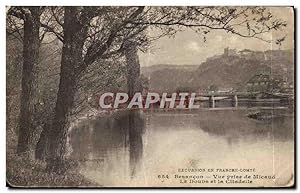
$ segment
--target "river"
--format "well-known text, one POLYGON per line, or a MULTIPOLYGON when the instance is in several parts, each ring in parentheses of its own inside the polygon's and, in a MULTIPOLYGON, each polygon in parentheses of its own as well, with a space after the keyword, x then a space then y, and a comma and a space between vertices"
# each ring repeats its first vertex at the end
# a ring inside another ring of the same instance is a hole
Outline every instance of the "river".
POLYGON ((208 181, 214 177, 210 174, 223 174, 221 173, 208 173, 207 169, 224 169, 228 168, 249 169, 254 169, 255 173, 246 173, 273 176, 277 179, 255 180, 250 184, 227 183, 223 184, 217 184, 217 186, 272 186, 288 184, 293 177, 294 163, 294 123, 292 114, 287 114, 279 118, 263 121, 251 119, 246 116, 249 110, 245 109, 212 110, 208 109, 200 111, 178 111, 154 112, 150 111, 144 112, 140 111, 136 112, 131 111, 118 113, 93 120, 84 121, 70 132, 70 142, 72 149, 71 157, 79 163, 79 172, 89 179, 107 187, 140 186, 155 186, 159 187, 174 186, 184 187, 195 186, 211 186, 211 183, 203 183, 199 180, 194 183, 184 183, 174 175, 197 175, 201 180, 201 176, 208 181), (136 127, 130 127, 128 114, 133 113, 133 122, 136 127), (184 173, 179 170, 197 169, 205 172, 194 172, 184 173))

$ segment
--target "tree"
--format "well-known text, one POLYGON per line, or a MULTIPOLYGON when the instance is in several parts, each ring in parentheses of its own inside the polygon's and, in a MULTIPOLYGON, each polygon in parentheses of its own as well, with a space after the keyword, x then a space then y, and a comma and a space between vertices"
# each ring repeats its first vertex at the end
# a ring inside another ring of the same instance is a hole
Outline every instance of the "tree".
MULTIPOLYGON (((89 65, 99 58, 103 57, 104 54, 109 48, 118 34, 119 30, 124 24, 118 24, 117 21, 114 28, 113 26, 107 38, 104 42, 97 40, 87 48, 85 56, 83 58, 83 52, 87 38, 90 38, 89 31, 89 26, 92 19, 95 15, 94 14, 99 10, 94 10, 94 12, 88 7, 84 8, 76 7, 65 7, 63 30, 64 28, 63 41, 64 44, 62 52, 61 72, 59 88, 57 98, 53 123, 49 133, 49 152, 47 170, 52 171, 61 172, 65 150, 67 130, 68 128, 68 115, 71 111, 74 103, 74 98, 78 81, 82 72, 86 70, 89 65)), ((143 10, 139 8, 129 15, 129 19, 137 16, 134 16, 143 10)))
MULTIPOLYGON (((273 17, 271 13, 265 8, 259 7, 63 7, 64 13, 54 17, 63 30, 59 27, 42 24, 47 29, 55 34, 63 43, 60 78, 59 86, 53 121, 53 123, 49 130, 49 155, 47 161, 47 166, 49 171, 60 172, 63 165, 64 155, 66 147, 66 137, 68 129, 68 118, 73 107, 76 88, 79 79, 86 73, 86 69, 97 60, 110 58, 116 55, 120 56, 124 56, 124 52, 127 48, 125 42, 133 39, 139 49, 146 49, 150 42, 164 36, 171 36, 184 28, 190 28, 194 29, 196 33, 200 33, 204 36, 212 30, 222 30, 226 32, 244 37, 257 38, 266 41, 262 38, 262 34, 275 30, 281 29, 286 23, 273 17), (153 36, 145 32, 153 27, 160 31, 159 35, 153 36)), ((56 9, 63 9, 59 7, 56 9)))
POLYGON ((12 148, 10 149, 15 149, 17 140, 18 124, 17 125, 18 120, 18 116, 20 107, 19 102, 20 95, 22 64, 22 45, 20 41, 7 33, 6 60, 6 108, 7 140, 7 149, 12 148))
POLYGON ((20 109, 19 128, 17 152, 18 154, 31 152, 31 140, 32 132, 35 127, 35 107, 37 103, 37 99, 36 95, 37 89, 37 73, 39 58, 40 36, 39 29, 40 31, 40 16, 42 11, 42 7, 13 7, 9 9, 8 15, 16 17, 23 20, 23 58, 22 77, 21 86, 22 90, 21 97, 21 105, 20 109))

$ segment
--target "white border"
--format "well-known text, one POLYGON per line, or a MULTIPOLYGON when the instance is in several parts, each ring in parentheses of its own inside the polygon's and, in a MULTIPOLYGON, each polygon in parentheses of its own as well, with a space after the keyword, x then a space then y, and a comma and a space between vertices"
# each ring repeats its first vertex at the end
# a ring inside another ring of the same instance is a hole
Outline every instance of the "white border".
MULTIPOLYGON (((236 5, 234 6, 243 5, 255 5, 290 6, 295 6, 298 12, 300 8, 300 0, 274 0, 270 1, 264 0, 257 0, 245 1, 241 2, 241 0, 226 0, 228 1, 220 0, 211 0, 207 1, 191 0, 153 0, 149 1, 143 0, 118 0, 101 1, 89 0, 71 0, 73 1, 51 0, 44 1, 38 0, 29 0, 25 1, 17 0, 2 0, 0 3, 1 4, 0 9, 0 26, 1 30, 0 41, 2 48, 0 54, 1 58, 0 67, 1 76, 0 74, 0 83, 1 87, 0 98, 1 103, 0 107, 1 111, 0 121, 1 125, 0 134, 0 149, 1 153, 0 174, 0 182, 1 192, 9 190, 5 187, 6 183, 6 162, 5 158, 6 148, 6 109, 5 105, 6 97, 6 84, 5 49, 6 51, 5 44, 5 5, 26 5, 28 6, 39 5, 94 5, 92 6, 101 5, 166 5, 164 6, 171 5, 236 5)), ((297 183, 299 187, 299 166, 297 162, 297 183)), ((297 102, 299 99, 299 82, 297 78, 297 102)), ((296 26, 299 26, 299 11, 296 15, 296 26)), ((297 51, 296 56, 299 56, 299 48, 297 43, 297 51)), ((299 67, 297 61, 297 71, 297 75, 299 75, 299 67)), ((297 131, 297 141, 299 141, 299 131, 297 131)), ((166 189, 162 189, 160 190, 156 190, 156 192, 166 191, 166 189)), ((44 190, 35 190, 35 192, 41 192, 44 190)), ((297 30, 297 37, 299 37, 299 30, 297 30)), ((299 113, 297 113, 297 120, 299 120, 299 113)), ((297 156, 299 153, 299 148, 297 148, 297 156)), ((247 192, 252 190, 241 190, 247 192)), ((109 190, 114 192, 119 190, 109 190)), ((180 191, 185 191, 188 189, 184 189, 180 191)), ((284 189, 280 189, 279 191, 284 191, 284 189)), ((206 192, 209 190, 200 190, 206 192)), ((27 191, 25 190, 21 190, 20 192, 27 191)), ((130 190, 121 190, 124 191, 132 191, 130 190)), ((138 190, 139 192, 144 190, 138 190)), ((264 190, 258 190, 261 191, 266 191, 264 190)), ((105 191, 104 189, 100 191, 105 191)))

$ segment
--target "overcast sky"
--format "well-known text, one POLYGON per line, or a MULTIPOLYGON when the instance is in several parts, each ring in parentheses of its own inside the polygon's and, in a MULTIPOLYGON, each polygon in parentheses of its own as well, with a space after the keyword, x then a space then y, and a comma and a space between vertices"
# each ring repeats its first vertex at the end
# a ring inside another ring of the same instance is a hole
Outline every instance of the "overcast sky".
MULTIPOLYGON (((152 44, 152 48, 146 53, 141 53, 139 54, 141 66, 146 66, 158 64, 176 64, 180 65, 185 64, 189 64, 198 65, 209 57, 213 56, 217 54, 222 54, 225 47, 238 49, 239 50, 245 49, 260 50, 262 51, 270 49, 278 49, 278 45, 267 43, 257 39, 240 37, 235 35, 228 34, 223 31, 213 31, 207 35, 205 44, 203 41, 203 36, 200 36, 191 30, 187 29, 187 30, 176 34, 175 38, 171 38, 165 37, 158 40, 152 44)), ((280 49, 293 49, 294 19, 293 13, 291 8, 271 8, 272 15, 287 21, 288 25, 284 31, 269 33, 264 35, 266 40, 271 38, 275 39, 283 37, 286 33, 287 36, 280 49)))

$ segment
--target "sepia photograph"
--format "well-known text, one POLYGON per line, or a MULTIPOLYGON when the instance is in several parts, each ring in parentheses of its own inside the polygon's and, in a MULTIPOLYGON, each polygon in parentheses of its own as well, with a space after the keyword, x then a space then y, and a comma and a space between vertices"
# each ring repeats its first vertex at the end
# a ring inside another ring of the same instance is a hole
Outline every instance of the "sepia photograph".
POLYGON ((295 111, 295 82, 296 78, 295 47, 295 8, 290 6, 12 6, 6 5, 6 37, 6 183, 9 188, 219 188, 295 188, 296 169, 295 156, 295 111))

